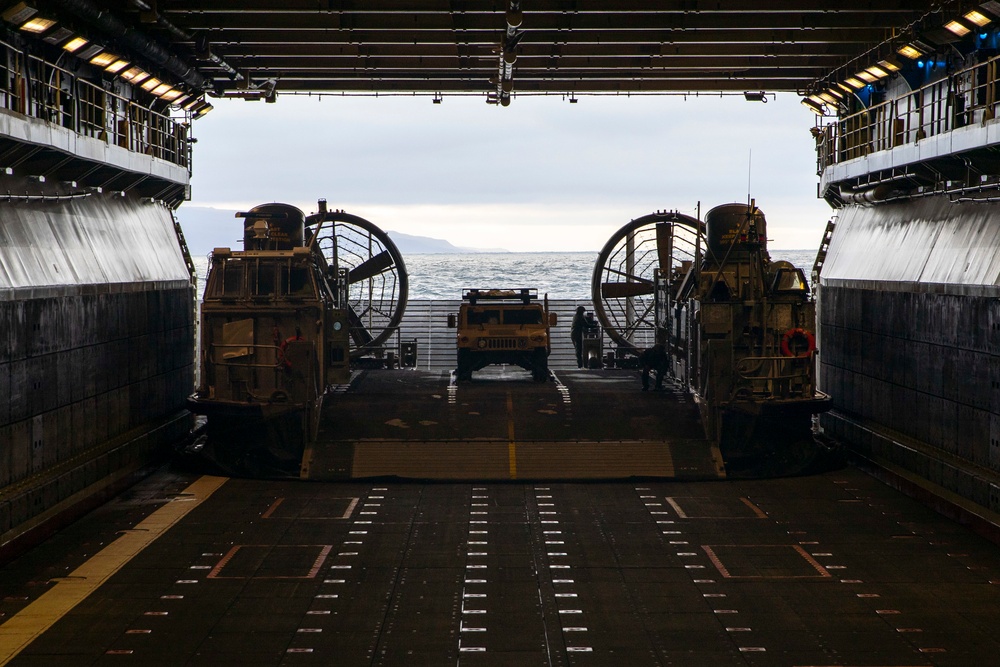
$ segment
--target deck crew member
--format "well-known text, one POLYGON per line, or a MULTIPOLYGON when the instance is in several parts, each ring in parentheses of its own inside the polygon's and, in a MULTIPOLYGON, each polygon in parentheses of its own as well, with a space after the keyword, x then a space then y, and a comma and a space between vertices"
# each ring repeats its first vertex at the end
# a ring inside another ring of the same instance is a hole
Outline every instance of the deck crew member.
POLYGON ((648 391, 649 387, 649 375, 652 370, 656 375, 655 390, 663 390, 662 379, 668 367, 668 358, 663 344, 658 344, 646 349, 639 356, 639 361, 641 368, 642 391, 648 391))
POLYGON ((571 330, 571 338, 575 351, 578 368, 583 368, 583 335, 587 325, 584 306, 578 306, 572 321, 571 330))

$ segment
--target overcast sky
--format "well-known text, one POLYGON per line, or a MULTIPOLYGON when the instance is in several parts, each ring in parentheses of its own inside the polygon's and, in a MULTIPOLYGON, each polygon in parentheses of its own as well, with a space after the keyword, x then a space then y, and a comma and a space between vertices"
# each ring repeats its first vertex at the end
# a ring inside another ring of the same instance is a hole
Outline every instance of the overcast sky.
POLYGON ((217 208, 228 212, 271 201, 288 202, 312 213, 318 197, 389 230, 444 239, 461 246, 528 251, 596 251, 623 223, 656 210, 673 209, 690 214, 729 202, 746 202, 748 186, 767 217, 771 248, 815 248, 831 211, 816 195, 815 155, 810 131, 813 117, 794 94, 780 94, 766 104, 745 101, 742 96, 658 97, 583 97, 574 105, 559 97, 518 97, 506 108, 489 106, 479 97, 447 97, 438 105, 426 97, 330 98, 279 96, 277 103, 216 101, 214 110, 196 123, 191 206, 217 208))

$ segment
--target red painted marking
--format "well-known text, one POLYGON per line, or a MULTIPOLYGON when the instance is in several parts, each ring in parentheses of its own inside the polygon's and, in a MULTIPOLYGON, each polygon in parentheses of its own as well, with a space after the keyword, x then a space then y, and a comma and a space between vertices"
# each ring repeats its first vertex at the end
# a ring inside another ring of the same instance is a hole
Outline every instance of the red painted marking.
POLYGON ((282 497, 277 499, 261 516, 262 519, 268 519, 282 502, 285 498, 282 497))

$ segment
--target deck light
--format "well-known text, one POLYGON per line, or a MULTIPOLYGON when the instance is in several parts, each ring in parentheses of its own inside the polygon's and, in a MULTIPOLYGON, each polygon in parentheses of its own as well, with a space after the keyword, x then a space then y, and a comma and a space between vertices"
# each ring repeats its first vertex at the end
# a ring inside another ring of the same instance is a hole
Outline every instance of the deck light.
POLYGON ((122 72, 120 76, 127 81, 134 84, 139 84, 151 76, 151 75, 138 67, 132 67, 122 72))
POLYGON ((172 106, 179 107, 189 100, 192 96, 189 94, 182 94, 171 102, 172 106))
POLYGON ((866 85, 863 81, 856 77, 849 77, 845 79, 845 83, 854 88, 855 90, 863 88, 866 85))
POLYGON ((958 21, 956 20, 952 20, 944 25, 943 27, 957 36, 962 37, 969 33, 970 29, 958 21))
POLYGON ((976 26, 983 27, 987 25, 991 22, 991 19, 976 10, 972 10, 964 14, 963 18, 971 23, 975 24, 976 26))
POLYGON ((64 42, 68 39, 73 36, 73 32, 67 28, 60 26, 49 32, 43 39, 46 42, 54 45, 58 45, 64 42))
POLYGON ((168 102, 172 102, 182 95, 181 91, 171 88, 164 92, 159 95, 160 98, 168 102))
POLYGON ((147 91, 150 91, 157 87, 161 85, 162 82, 158 79, 154 77, 151 77, 141 84, 142 88, 147 91))
POLYGON ((843 83, 837 82, 836 85, 838 88, 846 93, 853 93, 855 89, 843 83))
POLYGON ((163 83, 149 90, 150 93, 155 96, 161 96, 167 91, 171 90, 170 84, 163 83))
POLYGON ((55 20, 48 19, 40 17, 33 17, 21 25, 20 24, 20 29, 26 32, 37 34, 43 33, 55 24, 55 20))
POLYGON ((197 106, 204 99, 196 97, 191 100, 185 103, 182 108, 187 111, 191 111, 193 107, 197 106))
POLYGON ((199 118, 203 116, 209 112, 214 108, 212 104, 206 102, 203 106, 198 109, 194 112, 194 117, 199 118))
POLYGON ((896 72, 900 70, 902 66, 899 62, 893 59, 887 58, 878 62, 878 66, 890 72, 896 72))
POLYGON ((828 92, 820 92, 817 96, 827 103, 834 105, 838 105, 838 100, 832 95, 828 92))
POLYGON ((63 49, 71 53, 74 53, 83 47, 88 44, 88 40, 78 36, 71 39, 62 46, 63 49))
POLYGON ((25 2, 20 2, 3 11, 2 18, 6 21, 20 25, 32 18, 38 12, 34 7, 25 2))
POLYGON ((106 71, 113 74, 117 74, 127 67, 130 63, 125 60, 118 59, 106 67, 105 70, 106 71))
POLYGON ((109 52, 101 52, 91 58, 89 62, 94 65, 102 67, 106 67, 119 59, 118 56, 109 52))
POLYGON ((873 83, 880 78, 866 70, 856 73, 856 78, 868 83, 873 83))
POLYGON ((818 102, 813 99, 814 96, 801 99, 801 104, 805 106, 816 114, 821 116, 825 115, 825 109, 821 102, 818 102))
POLYGON ((876 65, 868 67, 865 71, 874 76, 878 79, 884 78, 888 76, 889 72, 876 65))
POLYGON ((923 55, 922 51, 918 50, 917 48, 912 45, 905 45, 900 48, 897 51, 899 54, 910 59, 916 59, 923 55))

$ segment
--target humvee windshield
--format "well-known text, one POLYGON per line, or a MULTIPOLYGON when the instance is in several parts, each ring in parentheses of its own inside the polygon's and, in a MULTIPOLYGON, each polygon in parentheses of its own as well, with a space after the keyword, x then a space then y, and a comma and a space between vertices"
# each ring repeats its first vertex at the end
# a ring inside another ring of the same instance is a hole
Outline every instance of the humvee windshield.
POLYGON ((504 310, 504 323, 510 325, 534 325, 543 323, 542 311, 537 308, 516 310, 504 310))
POLYGON ((467 321, 469 325, 490 325, 500 324, 500 309, 494 309, 476 310, 470 309, 467 314, 467 321))

